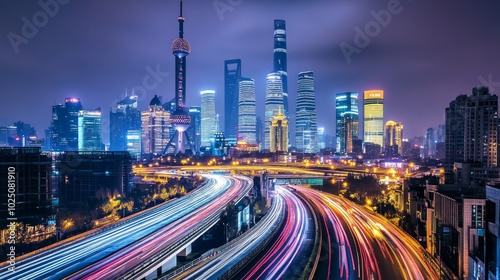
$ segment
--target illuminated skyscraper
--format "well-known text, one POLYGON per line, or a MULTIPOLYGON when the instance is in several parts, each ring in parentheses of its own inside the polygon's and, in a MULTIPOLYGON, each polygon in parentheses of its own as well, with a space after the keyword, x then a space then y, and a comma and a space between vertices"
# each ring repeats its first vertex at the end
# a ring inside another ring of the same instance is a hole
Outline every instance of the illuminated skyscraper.
POLYGON ((215 98, 215 90, 205 90, 200 92, 201 96, 201 147, 209 147, 211 146, 210 142, 210 138, 214 135, 216 127, 215 98))
POLYGON ((237 139, 238 133, 238 123, 239 95, 238 84, 241 77, 241 59, 234 59, 232 60, 226 60, 224 64, 224 71, 225 87, 224 98, 225 102, 224 115, 224 133, 226 139, 237 139))
POLYGON ((274 66, 273 71, 279 73, 282 77, 283 102, 284 110, 284 114, 287 118, 289 117, 288 102, 288 95, 287 72, 287 55, 286 32, 286 22, 283 20, 274 20, 274 66))
POLYGON ((183 153, 192 153, 192 145, 186 132, 191 123, 190 115, 185 107, 186 97, 186 59, 191 51, 190 43, 183 37, 183 28, 184 18, 182 14, 182 0, 180 2, 180 14, 178 18, 179 28, 179 37, 174 40, 171 46, 172 53, 175 57, 175 92, 176 110, 170 117, 170 122, 175 130, 173 137, 170 140, 165 148, 164 153, 172 154, 183 153))
POLYGON ((268 74, 266 80, 266 89, 265 112, 264 128, 265 132, 265 142, 264 149, 270 149, 270 131, 271 121, 275 115, 276 115, 280 112, 283 112, 283 98, 282 79, 282 75, 278 73, 274 72, 268 74))
POLYGON ((141 143, 142 154, 162 154, 165 150, 166 147, 169 142, 169 134, 171 126, 170 121, 170 113, 163 108, 158 96, 155 95, 151 102, 148 110, 142 112, 141 116, 142 126, 142 145, 141 143))
POLYGON ((201 144, 201 107, 199 106, 192 106, 189 108, 189 112, 191 119, 191 124, 187 131, 188 134, 194 146, 195 151, 198 152, 200 148, 201 144))
POLYGON ((98 151, 102 150, 101 127, 101 113, 100 109, 91 111, 87 110, 80 110, 78 114, 78 151, 98 151))
POLYGON ((353 141, 358 138, 359 115, 358 114, 358 92, 345 92, 336 94, 336 151, 340 153, 353 153, 353 141))
POLYGON ((295 141, 295 145, 297 149, 306 153, 315 153, 318 151, 317 146, 317 122, 315 101, 314 80, 313 72, 311 71, 298 73, 298 88, 296 112, 295 141))
POLYGON ((383 90, 369 90, 364 92, 364 143, 373 143, 378 145, 383 146, 383 142, 384 126, 383 119, 384 113, 383 104, 384 98, 384 94, 383 90))
POLYGON ((402 148, 403 150, 403 126, 401 122, 396 122, 389 120, 385 125, 385 142, 384 149, 385 147, 386 154, 390 154, 394 156, 396 155, 394 152, 396 150, 395 148, 397 145, 397 154, 399 155, 403 155, 402 148))
POLYGON ((270 133, 270 152, 288 152, 288 121, 285 116, 280 112, 274 116, 271 122, 270 133))
POLYGON ((137 108, 137 102, 138 96, 134 94, 130 95, 127 94, 124 99, 117 103, 116 109, 110 111, 110 151, 129 151, 134 159, 140 156, 141 150, 140 146, 141 144, 141 112, 139 108, 137 108))
POLYGON ((239 84, 238 123, 238 140, 246 140, 246 142, 251 144, 256 143, 256 108, 255 85, 255 80, 248 78, 243 78, 239 80, 239 84))

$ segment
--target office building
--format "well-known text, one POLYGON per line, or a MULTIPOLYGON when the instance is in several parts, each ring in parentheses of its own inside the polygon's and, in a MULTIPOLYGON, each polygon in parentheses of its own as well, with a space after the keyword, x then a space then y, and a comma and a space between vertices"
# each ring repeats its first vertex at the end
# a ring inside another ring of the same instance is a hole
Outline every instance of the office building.
POLYGON ((358 92, 345 92, 336 94, 336 152, 345 154, 345 153, 353 153, 353 140, 358 139, 359 127, 358 98, 358 92))
POLYGON ((423 157, 426 158, 435 158, 435 151, 436 143, 435 136, 435 132, 433 128, 428 128, 426 132, 424 147, 424 153, 423 157))
POLYGON ((192 106, 189 108, 189 112, 191 119, 191 124, 187 131, 187 133, 190 139, 193 144, 194 151, 192 152, 198 152, 200 151, 201 141, 201 107, 199 106, 192 106))
POLYGON ((262 149, 265 141, 264 139, 265 135, 264 130, 264 123, 261 117, 257 115, 256 120, 256 140, 259 145, 259 148, 262 149))
POLYGON ((268 74, 266 80, 266 88, 265 111, 264 129, 265 131, 265 142, 264 149, 269 151, 270 147, 270 131, 271 121, 279 112, 283 112, 284 109, 283 104, 283 100, 282 75, 278 73, 274 72, 268 74))
POLYGON ((274 117, 271 122, 270 133, 270 152, 274 153, 277 152, 288 152, 288 121, 286 116, 279 112, 274 117))
POLYGON ((141 118, 141 112, 139 108, 137 108, 138 102, 138 96, 133 93, 130 95, 126 94, 125 98, 118 102, 116 108, 110 111, 110 151, 129 151, 132 155, 132 157, 136 158, 140 156, 141 148, 140 150, 141 118))
POLYGON ((239 82, 238 123, 238 140, 244 140, 248 143, 252 144, 256 143, 256 127, 257 123, 256 116, 256 108, 255 85, 255 80, 248 78, 242 78, 239 82))
POLYGON ((200 92, 201 96, 201 147, 211 147, 210 139, 216 131, 215 94, 215 90, 205 90, 200 92))
POLYGON ((11 125, 6 125, 8 126, 0 126, 0 147, 18 146, 14 144, 20 140, 16 140, 17 136, 17 129, 15 126, 11 125))
POLYGON ((239 81, 241 78, 241 59, 234 59, 232 60, 226 60, 224 63, 224 78, 225 83, 224 100, 225 104, 224 113, 224 133, 227 139, 237 139, 238 134, 239 106, 239 81))
POLYGON ((384 147, 386 156, 394 156, 403 155, 403 126, 401 122, 396 122, 389 120, 385 125, 385 136, 384 147))
POLYGON ((93 203, 97 199, 108 199, 107 194, 109 194, 125 196, 132 188, 132 178, 133 180, 131 157, 130 153, 125 151, 117 152, 94 151, 96 152, 66 152, 57 157, 55 166, 57 175, 57 182, 59 194, 59 204, 61 208, 80 208, 93 203))
POLYGON ((141 113, 142 128, 141 147, 143 155, 149 155, 154 154, 158 155, 164 153, 168 143, 171 126, 170 121, 170 113, 164 109, 157 95, 151 100, 148 110, 141 113))
POLYGON ((289 119, 288 94, 287 71, 287 55, 286 32, 286 22, 283 20, 276 19, 278 20, 274 20, 274 63, 273 72, 277 73, 281 75, 284 115, 289 119))
POLYGON ((52 186, 51 181, 52 167, 52 161, 50 156, 41 153, 41 147, 2 147, 0 150, 0 184, 3 188, 0 188, 0 229, 6 229, 9 222, 7 218, 12 217, 8 213, 9 208, 14 208, 16 221, 21 222, 27 225, 55 224, 52 208, 52 186), (9 206, 8 187, 8 179, 9 173, 13 174, 16 179, 14 206, 9 206))
POLYGON ((383 145, 384 124, 383 120, 384 112, 384 108, 383 104, 384 98, 384 92, 381 90, 369 90, 364 92, 364 143, 373 143, 378 145, 382 147, 383 145))
POLYGON ((79 98, 65 98, 65 104, 56 105, 52 107, 51 139, 52 150, 57 152, 69 150, 74 151, 78 150, 78 112, 83 109, 79 98))
POLYGON ((102 144, 101 133, 101 113, 100 108, 92 111, 88 110, 80 110, 78 114, 78 151, 96 151, 103 150, 102 144))
POLYGON ((307 153, 314 153, 318 152, 317 125, 316 107, 314 85, 314 76, 312 71, 308 71, 299 73, 298 78, 297 103, 296 110, 295 141, 295 145, 298 150, 307 153))

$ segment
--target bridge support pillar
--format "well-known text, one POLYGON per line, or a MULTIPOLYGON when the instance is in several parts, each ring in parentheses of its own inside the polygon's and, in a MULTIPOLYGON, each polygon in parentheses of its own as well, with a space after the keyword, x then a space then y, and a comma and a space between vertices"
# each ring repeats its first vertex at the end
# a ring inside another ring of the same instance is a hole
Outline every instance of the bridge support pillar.
POLYGON ((185 257, 191 253, 192 249, 191 244, 189 244, 189 245, 180 252, 179 252, 178 256, 182 256, 185 257))

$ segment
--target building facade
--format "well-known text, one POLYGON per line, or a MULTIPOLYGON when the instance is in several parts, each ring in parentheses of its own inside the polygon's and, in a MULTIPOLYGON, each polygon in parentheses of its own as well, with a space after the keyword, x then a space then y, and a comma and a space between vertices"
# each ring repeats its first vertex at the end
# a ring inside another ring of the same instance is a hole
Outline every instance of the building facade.
POLYGON ((373 143, 378 145, 382 147, 383 145, 384 124, 383 120, 384 114, 384 90, 369 90, 364 92, 364 143, 373 143))
POLYGON ((78 150, 78 112, 83 109, 79 98, 70 97, 65 99, 65 104, 56 105, 52 107, 51 137, 52 151, 64 151, 69 150, 74 151, 78 150))
POLYGON ((265 142, 264 149, 269 151, 270 147, 270 133, 271 121, 279 112, 283 112, 284 108, 283 101, 283 90, 282 75, 278 73, 274 72, 268 74, 266 78, 266 89, 265 112, 264 128, 265 134, 265 142))
POLYGON ((192 106, 189 108, 189 112, 191 119, 191 124, 188 130, 187 129, 187 133, 191 141, 196 152, 200 152, 201 140, 201 106, 192 106))
POLYGON ((318 152, 317 122, 316 109, 314 83, 314 76, 312 71, 308 71, 299 73, 298 78, 297 103, 296 110, 295 141, 295 145, 298 150, 307 153, 314 153, 318 152))
POLYGON ((51 221, 55 223, 53 215, 52 200, 52 186, 51 182, 52 166, 52 160, 50 156, 41 153, 41 148, 37 147, 2 147, 0 150, 0 184, 3 188, 0 188, 0 229, 7 229, 9 214, 9 208, 15 209, 15 216, 18 222, 31 225, 47 224, 51 221), (14 207, 9 206, 9 187, 9 175, 13 175, 16 179, 15 188, 15 192, 14 207))
POLYGON ((89 205, 96 199, 108 199, 107 194, 114 195, 125 195, 131 190, 133 177, 130 152, 110 152, 98 151, 96 152, 66 152, 61 154, 56 160, 56 164, 57 182, 59 194, 59 204, 61 208, 79 208, 85 205, 89 205))
POLYGON ((358 92, 345 92, 336 94, 336 151, 340 153, 353 153, 353 140, 358 139, 359 127, 358 100, 358 92))
POLYGON ((200 92, 201 96, 201 146, 206 147, 210 147, 211 145, 210 140, 216 131, 215 130, 216 117, 215 104, 215 90, 205 90, 200 92))
POLYGON ((248 78, 242 78, 239 82, 238 123, 238 140, 244 140, 248 143, 253 144, 257 142, 256 135, 256 127, 257 123, 256 116, 256 108, 255 85, 255 80, 248 78))

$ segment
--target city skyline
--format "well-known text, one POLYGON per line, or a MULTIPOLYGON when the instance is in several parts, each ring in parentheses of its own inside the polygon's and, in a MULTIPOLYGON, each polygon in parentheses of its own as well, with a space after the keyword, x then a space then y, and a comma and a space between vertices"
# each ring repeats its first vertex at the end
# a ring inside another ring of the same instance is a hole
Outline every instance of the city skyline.
MULTIPOLYGON (((326 127, 326 133, 333 135, 335 130, 330 109, 335 105, 335 93, 347 91, 363 91, 372 88, 382 88, 386 94, 384 120, 397 119, 405 124, 405 133, 408 138, 425 134, 426 129, 444 122, 444 111, 450 100, 478 85, 488 84, 493 93, 499 86, 500 74, 491 61, 498 61, 499 55, 494 51, 500 44, 495 32, 492 16, 488 16, 500 4, 490 3, 479 5, 459 3, 449 7, 432 6, 432 13, 427 12, 430 6, 422 3, 401 2, 397 14, 393 14, 387 26, 382 27, 378 35, 371 37, 368 45, 349 56, 350 64, 339 47, 342 42, 355 46, 356 26, 362 29, 375 18, 373 14, 387 9, 388 1, 378 1, 374 3, 329 3, 321 1, 313 5, 294 3, 243 2, 227 10, 214 7, 213 3, 204 3, 195 10, 193 1, 186 1, 187 16, 193 20, 186 22, 186 31, 194 51, 189 68, 186 103, 191 106, 200 104, 198 92, 205 88, 214 88, 219 94, 223 92, 223 61, 230 59, 242 59, 242 75, 254 78, 256 82, 257 107, 258 115, 263 116, 263 99, 265 92, 265 75, 273 70, 273 21, 280 18, 286 21, 290 107, 290 112, 294 112, 297 92, 296 77, 299 72, 311 70, 315 72, 318 120, 318 127, 326 127), (475 17, 474 23, 461 22, 454 18, 475 17), (298 11, 303 11, 302 15, 315 14, 318 21, 311 21, 308 16, 300 17, 298 11), (401 40, 401 35, 412 32, 412 38, 401 40), (258 10, 262 17, 257 22, 253 16, 258 10), (420 114, 425 105, 426 114, 420 114), (269 9, 261 9, 266 3, 269 9), (482 51, 476 52, 478 45, 482 51), (433 26, 440 26, 438 31, 433 26)), ((140 106, 143 111, 154 94, 162 96, 164 103, 173 97, 173 61, 169 49, 170 43, 176 36, 178 11, 170 2, 149 4, 130 2, 121 5, 118 11, 115 3, 98 4, 100 13, 91 13, 97 2, 71 2, 61 6, 26 44, 18 44, 16 53, 7 35, 13 33, 22 35, 23 17, 32 22, 34 13, 44 10, 34 2, 27 5, 16 2, 5 3, 0 30, 5 36, 0 45, 5 50, 1 55, 3 80, 0 84, 0 91, 10 95, 1 106, 0 124, 7 125, 19 120, 34 125, 39 135, 50 125, 50 107, 64 102, 65 97, 79 97, 86 108, 103 107, 103 141, 109 143, 109 109, 124 96, 125 89, 143 85, 144 79, 148 77, 152 89, 141 95, 140 106), (22 106, 30 106, 30 113, 18 114, 22 106), (92 19, 83 20, 82 15, 92 19)), ((222 103, 223 95, 217 94, 216 99, 222 103)), ((221 105, 217 113, 223 113, 221 105)))

